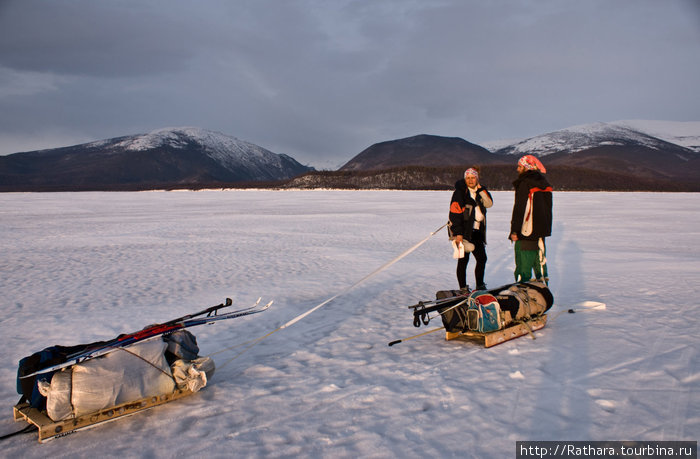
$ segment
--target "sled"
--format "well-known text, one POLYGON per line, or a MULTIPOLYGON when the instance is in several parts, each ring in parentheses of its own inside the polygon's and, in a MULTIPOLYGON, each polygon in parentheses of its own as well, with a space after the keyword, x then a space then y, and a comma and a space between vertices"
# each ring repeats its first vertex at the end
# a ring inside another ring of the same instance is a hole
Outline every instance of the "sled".
POLYGON ((517 323, 508 327, 496 331, 485 333, 473 331, 455 332, 446 332, 446 340, 477 341, 482 342, 486 348, 494 346, 530 333, 535 340, 534 331, 542 329, 546 325, 547 315, 543 314, 524 322, 517 323))
POLYGON ((23 420, 38 427, 38 442, 44 443, 59 437, 65 436, 78 431, 94 427, 101 424, 119 419, 193 394, 188 388, 176 388, 174 392, 157 396, 153 396, 130 402, 125 403, 74 418, 58 421, 53 421, 44 412, 32 407, 27 403, 20 403, 14 407, 14 420, 19 421, 23 420))

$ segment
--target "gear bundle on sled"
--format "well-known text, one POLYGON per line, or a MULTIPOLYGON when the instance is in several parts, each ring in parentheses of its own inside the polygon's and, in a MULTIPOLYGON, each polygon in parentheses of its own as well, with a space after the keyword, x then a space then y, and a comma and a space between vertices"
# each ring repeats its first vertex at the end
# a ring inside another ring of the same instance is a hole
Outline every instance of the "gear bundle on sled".
POLYGON ((133 414, 192 394, 205 387, 215 368, 213 360, 208 357, 200 357, 196 337, 185 328, 261 312, 268 308, 271 303, 261 307, 257 303, 250 308, 218 314, 221 309, 231 306, 232 302, 228 297, 225 303, 165 323, 152 325, 136 333, 121 335, 111 340, 76 346, 52 346, 22 359, 18 366, 17 389, 22 396, 14 411, 14 419, 27 421, 38 428, 40 443, 109 421, 133 414))
POLYGON ((506 285, 496 289, 465 292, 448 290, 436 292, 436 301, 421 302, 408 307, 413 309, 414 319, 414 326, 427 325, 430 320, 430 312, 437 312, 441 317, 446 333, 446 340, 462 339, 482 341, 487 348, 541 329, 546 325, 546 312, 553 305, 553 297, 547 286, 541 282, 525 282, 506 285))

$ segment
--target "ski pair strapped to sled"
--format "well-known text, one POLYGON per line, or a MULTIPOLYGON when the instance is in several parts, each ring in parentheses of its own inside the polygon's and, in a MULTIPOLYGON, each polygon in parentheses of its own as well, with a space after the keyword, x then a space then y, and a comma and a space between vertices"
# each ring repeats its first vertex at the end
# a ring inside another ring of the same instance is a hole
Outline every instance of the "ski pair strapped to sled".
POLYGON ((271 306, 272 301, 260 307, 260 297, 253 306, 234 311, 218 314, 221 309, 232 306, 233 302, 230 298, 226 298, 225 302, 205 309, 201 311, 183 316, 163 323, 151 325, 137 332, 121 335, 111 340, 97 344, 93 347, 89 346, 85 349, 67 356, 65 361, 55 365, 40 369, 29 374, 17 375, 21 379, 33 377, 37 375, 54 371, 83 362, 110 352, 121 347, 125 347, 138 342, 150 339, 181 329, 254 314, 262 312, 271 306))
MULTIPOLYGON (((111 340, 85 345, 81 345, 62 349, 71 349, 72 353, 65 354, 62 362, 58 363, 54 361, 48 362, 46 367, 34 360, 38 364, 28 371, 23 368, 22 363, 42 354, 45 350, 23 360, 18 371, 18 391, 20 386, 29 385, 33 386, 38 378, 51 380, 55 372, 99 357, 108 358, 111 352, 120 349, 125 349, 133 345, 139 346, 155 339, 189 327, 263 312, 271 306, 272 301, 262 306, 259 299, 252 306, 220 314, 222 309, 230 307, 233 303, 229 297, 224 302, 218 305, 162 323, 151 325, 137 332, 121 335, 111 340)), ((123 402, 91 412, 81 414, 76 411, 72 417, 52 419, 47 411, 29 401, 23 388, 23 399, 13 408, 15 421, 23 420, 31 424, 25 429, 2 437, 4 438, 27 431, 35 425, 39 433, 39 442, 44 442, 123 417, 193 394, 198 389, 187 386, 176 386, 174 391, 123 402)), ((145 360, 147 364, 154 364, 145 360)))

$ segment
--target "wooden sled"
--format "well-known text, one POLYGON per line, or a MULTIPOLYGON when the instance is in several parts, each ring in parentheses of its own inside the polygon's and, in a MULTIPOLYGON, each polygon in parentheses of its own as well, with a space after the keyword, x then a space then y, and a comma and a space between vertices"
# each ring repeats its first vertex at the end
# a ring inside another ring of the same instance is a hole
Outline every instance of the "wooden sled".
POLYGON ((194 393, 185 387, 184 389, 177 389, 172 393, 149 397, 108 408, 74 418, 58 421, 53 421, 44 413, 35 408, 30 407, 28 403, 20 403, 13 408, 15 421, 23 420, 38 427, 38 441, 41 443, 104 423, 135 414, 162 404, 182 398, 194 393))
MULTIPOLYGON (((491 347, 522 336, 543 328, 546 324, 547 318, 546 314, 533 318, 526 322, 522 323, 518 323, 497 331, 485 333, 472 331, 460 332, 446 332, 446 340, 478 341, 483 342, 485 347, 491 347)), ((534 333, 532 337, 534 340, 534 333)))

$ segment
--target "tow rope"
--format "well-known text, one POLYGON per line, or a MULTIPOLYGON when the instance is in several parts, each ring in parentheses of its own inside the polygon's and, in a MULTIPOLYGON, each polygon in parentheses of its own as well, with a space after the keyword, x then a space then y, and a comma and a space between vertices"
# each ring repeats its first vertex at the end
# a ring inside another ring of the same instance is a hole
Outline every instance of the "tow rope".
MULTIPOLYGON (((393 259, 378 268, 358 281, 326 300, 294 318, 277 328, 258 338, 248 342, 250 344, 232 358, 224 362, 219 368, 222 368, 239 357, 260 342, 277 332, 293 325, 324 306, 358 286, 369 279, 402 259, 414 251, 426 242, 441 230, 448 225, 448 222, 438 228, 422 240, 405 251, 393 259)), ((238 345, 231 348, 240 347, 238 345)))

